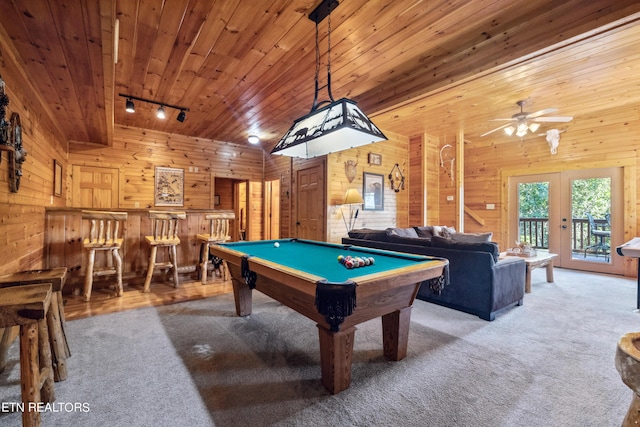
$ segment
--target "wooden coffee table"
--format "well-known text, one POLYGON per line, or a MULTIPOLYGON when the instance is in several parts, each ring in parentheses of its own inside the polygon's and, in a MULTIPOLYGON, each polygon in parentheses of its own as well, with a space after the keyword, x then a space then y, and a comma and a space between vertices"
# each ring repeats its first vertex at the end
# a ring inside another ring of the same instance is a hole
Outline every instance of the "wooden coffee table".
POLYGON ((546 266, 546 270, 547 282, 551 283, 554 281, 553 274, 553 261, 558 255, 556 254, 543 252, 531 257, 521 257, 512 255, 508 255, 504 252, 500 254, 500 258, 513 257, 521 258, 525 261, 526 265, 525 288, 525 293, 531 293, 531 272, 536 268, 546 266))

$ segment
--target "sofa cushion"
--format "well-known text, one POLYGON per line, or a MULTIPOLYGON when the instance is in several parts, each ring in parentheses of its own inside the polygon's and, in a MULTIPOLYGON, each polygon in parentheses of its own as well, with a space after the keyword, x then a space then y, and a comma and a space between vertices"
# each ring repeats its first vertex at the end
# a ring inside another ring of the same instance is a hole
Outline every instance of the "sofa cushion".
POLYGON ((430 238, 434 235, 434 231, 433 226, 417 226, 413 228, 415 229, 418 236, 419 237, 426 238, 430 238))
POLYGON ((403 244, 407 245, 420 246, 431 246, 431 238, 417 237, 408 237, 402 236, 395 234, 390 234, 387 236, 389 242, 392 243, 403 244))
POLYGON ((463 243, 479 243, 490 242, 492 237, 492 232, 488 232, 484 233, 459 233, 451 234, 449 238, 452 242, 463 243))
POLYGON ((387 228, 386 231, 388 236, 396 236, 413 238, 417 238, 419 237, 416 231, 413 227, 410 227, 406 228, 387 228))
POLYGON ((462 250, 486 252, 490 253, 493 257, 495 262, 497 262, 499 257, 499 251, 497 243, 492 242, 470 243, 454 242, 450 239, 438 236, 433 236, 431 240, 431 246, 435 248, 442 248, 458 250, 462 250))
POLYGON ((372 240, 386 242, 390 241, 388 239, 386 230, 379 230, 369 229, 363 228, 365 229, 355 229, 348 232, 349 237, 355 239, 368 240, 372 240))

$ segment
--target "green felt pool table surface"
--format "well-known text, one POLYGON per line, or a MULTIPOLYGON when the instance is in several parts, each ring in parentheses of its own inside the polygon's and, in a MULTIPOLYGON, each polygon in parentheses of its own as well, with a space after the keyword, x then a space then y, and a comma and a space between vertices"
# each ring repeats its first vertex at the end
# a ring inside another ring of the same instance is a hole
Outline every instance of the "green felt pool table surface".
POLYGON ((356 280, 360 276, 382 273, 390 270, 413 266, 419 263, 429 264, 435 261, 430 258, 417 255, 394 253, 379 250, 312 241, 291 239, 281 239, 277 240, 249 241, 226 243, 220 246, 240 252, 250 257, 255 257, 310 274, 321 277, 331 282, 344 282, 348 280, 356 280), (375 261, 373 265, 349 269, 338 262, 338 255, 357 257, 373 257, 375 261), (274 246, 277 241, 279 247, 274 246))

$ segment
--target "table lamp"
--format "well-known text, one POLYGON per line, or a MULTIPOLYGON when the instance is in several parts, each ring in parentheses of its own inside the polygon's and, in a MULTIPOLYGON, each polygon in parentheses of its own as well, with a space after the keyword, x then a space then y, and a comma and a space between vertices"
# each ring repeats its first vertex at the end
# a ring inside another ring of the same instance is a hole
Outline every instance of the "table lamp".
POLYGON ((348 232, 352 230, 355 224, 359 211, 359 207, 354 214, 353 207, 354 204, 363 204, 364 202, 363 198, 357 189, 353 188, 347 190, 344 201, 343 205, 349 205, 349 221, 348 225, 344 215, 344 211, 341 210, 343 219, 348 232))

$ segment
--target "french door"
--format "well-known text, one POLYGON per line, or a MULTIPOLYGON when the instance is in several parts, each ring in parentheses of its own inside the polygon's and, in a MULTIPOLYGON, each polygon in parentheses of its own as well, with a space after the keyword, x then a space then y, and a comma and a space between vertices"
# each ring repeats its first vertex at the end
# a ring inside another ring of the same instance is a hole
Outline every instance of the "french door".
POLYGON ((624 274, 624 260, 615 254, 615 247, 623 243, 624 234, 623 219, 623 168, 614 168, 579 170, 521 176, 514 176, 509 179, 509 247, 516 241, 527 241, 543 251, 559 254, 554 263, 559 267, 614 274, 624 274))

